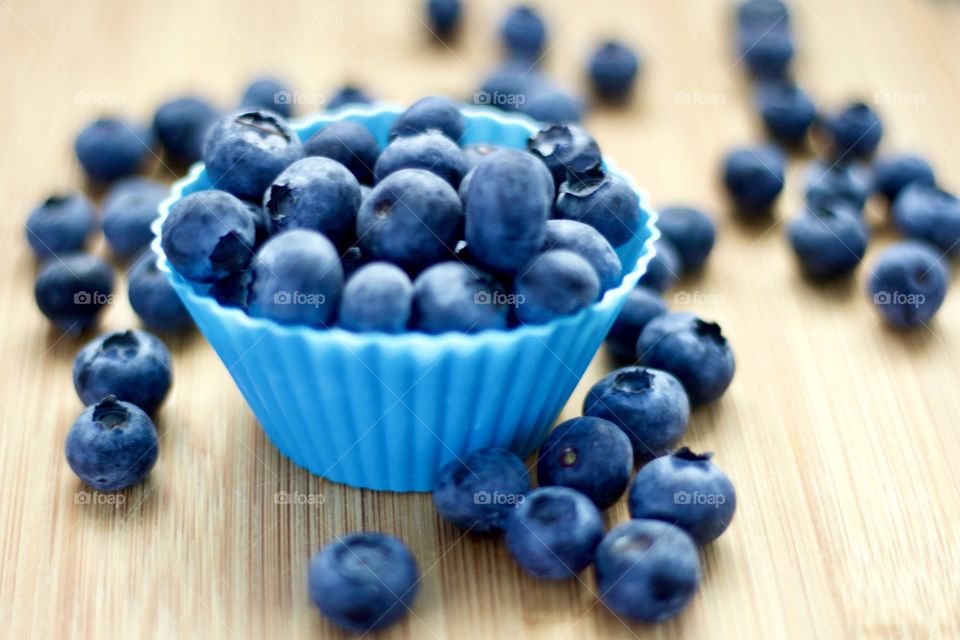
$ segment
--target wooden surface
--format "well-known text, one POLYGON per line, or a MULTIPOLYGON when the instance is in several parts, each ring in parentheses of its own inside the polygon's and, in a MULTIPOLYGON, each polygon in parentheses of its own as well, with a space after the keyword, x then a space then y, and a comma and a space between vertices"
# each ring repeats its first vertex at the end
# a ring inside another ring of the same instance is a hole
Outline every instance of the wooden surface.
MULTIPOLYGON (((706 272, 667 295, 671 304, 720 321, 737 351, 738 375, 723 401, 694 413, 685 444, 713 451, 738 488, 739 509, 729 533, 703 551, 704 584, 687 612, 659 628, 625 624, 597 604, 591 573, 556 585, 521 575, 497 540, 467 537, 438 520, 428 495, 377 494, 329 484, 291 465, 269 444, 214 353, 197 333, 168 341, 175 357, 175 387, 159 418, 162 453, 148 483, 120 494, 124 504, 81 504, 84 489, 65 464, 62 441, 81 407, 72 389, 70 366, 81 341, 53 331, 32 303, 34 264, 21 230, 27 211, 49 192, 82 184, 70 145, 81 125, 100 112, 120 111, 146 119, 160 99, 182 90, 199 90, 228 105, 251 74, 272 69, 289 77, 305 102, 318 101, 347 78, 363 83, 380 97, 408 101, 431 92, 467 97, 498 58, 494 33, 504 2, 468 2, 465 36, 449 49, 428 41, 413 0, 136 2, 0 1, 0 52, 4 61, 0 124, 0 226, 0 363, 0 635, 7 637, 341 637, 308 602, 305 580, 308 557, 333 536, 365 527, 395 533, 410 543, 423 568, 422 592, 409 619, 383 635, 393 638, 958 637, 960 630, 960 295, 955 289, 930 327, 905 335, 884 328, 863 292, 864 268, 852 282, 816 288, 801 279, 782 238, 782 222, 747 229, 731 220, 715 177, 719 156, 727 147, 763 138, 748 102, 748 84, 730 52, 730 4, 705 0, 542 2, 554 36, 546 67, 567 82, 580 85, 582 60, 600 36, 614 34, 641 45, 649 60, 639 99, 627 110, 597 110, 586 123, 602 144, 661 204, 679 200, 709 207, 719 224, 719 242, 706 272), (276 505, 278 491, 313 497, 313 505, 276 505)), ((857 96, 877 101, 888 126, 884 149, 915 149, 931 157, 945 186, 960 189, 960 8, 944 0, 803 0, 793 6, 799 43, 798 78, 826 106, 857 96)), ((102 326, 116 330, 135 324, 122 283, 102 326)), ((586 389, 611 366, 601 352, 563 414, 576 416, 586 389)), ((872 256, 892 238, 879 204, 871 204, 872 256)), ((781 217, 795 215, 799 179, 793 179, 782 202, 781 217)), ((607 514, 611 525, 627 518, 622 502, 607 514)))

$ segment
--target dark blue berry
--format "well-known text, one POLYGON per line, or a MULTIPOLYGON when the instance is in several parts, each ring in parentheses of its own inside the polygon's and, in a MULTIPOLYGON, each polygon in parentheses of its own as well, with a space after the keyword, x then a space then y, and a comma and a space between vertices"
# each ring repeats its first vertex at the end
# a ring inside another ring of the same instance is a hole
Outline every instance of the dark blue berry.
POLYGON ((427 333, 440 333, 451 331, 474 333, 489 329, 506 329, 508 322, 509 303, 516 304, 508 296, 501 284, 492 276, 466 264, 451 261, 433 265, 421 273, 414 282, 414 310, 413 327, 427 333))
POLYGON ((926 324, 933 318, 945 298, 948 281, 948 273, 940 255, 925 243, 914 240, 909 240, 889 245, 876 259, 867 283, 868 293, 883 318, 891 325, 897 328, 908 328, 926 324))
POLYGON ((614 41, 607 41, 594 51, 589 61, 589 73, 592 84, 597 93, 602 97, 613 100, 621 100, 631 92, 639 70, 640 64, 639 58, 635 52, 625 44, 614 41))
POLYGON ((517 273, 514 283, 516 298, 515 314, 518 320, 525 324, 545 324, 559 317, 575 314, 597 300, 600 294, 600 282, 596 271, 589 262, 576 253, 564 250, 551 250, 537 255, 517 273))
POLYGON ((348 84, 341 87, 326 104, 326 110, 333 110, 345 106, 369 104, 373 99, 362 89, 352 85, 348 84))
POLYGON ((737 11, 737 21, 738 27, 755 31, 762 31, 774 29, 784 30, 790 28, 790 9, 782 0, 747 0, 739 4, 737 11))
POLYGON ((600 289, 601 295, 608 290, 619 285, 622 277, 622 266, 619 258, 610 243, 594 228, 586 224, 571 220, 561 220, 555 219, 546 221, 545 239, 542 250, 566 250, 577 254, 589 262, 596 272, 600 280, 600 289))
POLYGON ((935 185, 935 176, 933 170, 927 161, 915 154, 899 154, 879 158, 873 165, 873 190, 883 195, 888 201, 893 202, 902 189, 915 182, 929 186, 935 185))
POLYGON ((81 131, 75 142, 76 155, 88 177, 95 182, 104 183, 135 174, 142 169, 153 154, 154 139, 150 130, 135 123, 116 118, 101 118, 93 122, 81 131))
POLYGON ((650 288, 639 286, 629 292, 622 309, 612 326, 606 338, 607 350, 615 359, 624 362, 633 362, 636 358, 636 344, 642 330, 651 319, 667 312, 667 307, 661 297, 660 292, 650 288))
POLYGON ((726 188, 741 213, 751 214, 765 212, 770 209, 783 189, 785 178, 785 159, 782 152, 771 146, 736 148, 726 156, 723 168, 723 180, 726 188))
POLYGON ((402 333, 406 328, 412 312, 413 286, 405 272, 392 264, 380 262, 374 262, 361 267, 347 281, 340 301, 339 318, 339 326, 352 331, 378 331, 388 333, 402 333))
POLYGON ((305 154, 309 156, 322 156, 336 161, 344 165, 361 184, 372 184, 374 179, 374 167, 380 152, 379 147, 374 137, 366 127, 356 122, 344 120, 331 123, 304 143, 305 154))
POLYGON ((701 210, 689 207, 675 206, 661 209, 657 225, 664 239, 668 241, 679 254, 682 272, 693 272, 702 268, 714 246, 716 234, 715 225, 711 218, 701 210))
POLYGON ((785 81, 770 81, 759 84, 755 94, 755 104, 769 133, 776 139, 788 145, 799 145, 803 143, 811 126, 817 118, 816 106, 810 96, 794 83, 785 81))
POLYGON ((458 103, 448 98, 439 96, 429 96, 420 99, 400 114, 392 126, 390 132, 391 139, 400 136, 414 135, 431 131, 438 131, 456 143, 463 135, 466 128, 466 124, 458 103))
POLYGON ((870 180, 868 170, 862 165, 852 162, 835 162, 829 165, 814 161, 807 172, 807 184, 805 190, 805 200, 809 207, 822 207, 837 204, 849 206, 859 215, 862 211, 870 194, 870 180))
POLYGON ((35 286, 35 299, 40 310, 57 328, 72 333, 79 333, 93 325, 100 311, 111 300, 113 288, 113 272, 107 264, 98 258, 88 254, 72 254, 51 258, 41 268, 35 286))
POLYGON ((195 96, 186 96, 163 103, 155 112, 152 125, 154 133, 162 145, 169 160, 177 164, 191 164, 202 159, 204 141, 209 130, 217 120, 219 114, 206 100, 195 96))
POLYGON ((934 186, 921 183, 912 183, 901 190, 892 206, 892 214, 895 225, 906 237, 926 241, 950 257, 960 255, 960 198, 934 186))
POLYGON ((508 112, 521 111, 531 96, 550 88, 551 82, 526 59, 510 58, 486 77, 473 97, 473 103, 484 106, 492 106, 508 112))
POLYGON ((496 448, 486 448, 471 452, 450 462, 440 470, 433 493, 434 504, 441 517, 458 527, 477 533, 486 533, 503 527, 509 515, 531 487, 527 469, 519 458, 508 450, 496 448))
POLYGON ((442 38, 450 36, 455 30, 458 25, 462 8, 460 0, 427 0, 426 5, 428 19, 430 28, 436 36, 442 38))
POLYGON ((128 276, 128 297, 132 308, 144 323, 152 329, 165 332, 174 332, 187 327, 192 323, 190 316, 169 280, 157 267, 157 256, 149 249, 141 256, 130 270, 128 276))
POLYGON ((246 87, 239 103, 239 108, 245 110, 267 110, 287 118, 293 116, 293 94, 288 84, 280 78, 273 76, 265 76, 254 80, 246 87))
POLYGON ((374 173, 378 183, 394 172, 404 169, 422 169, 435 174, 447 181, 456 190, 467 169, 462 150, 449 138, 436 131, 430 131, 420 134, 410 134, 399 137, 389 144, 380 155, 375 164, 374 173))
POLYGON ((113 254, 122 258, 128 258, 139 254, 152 242, 154 235, 151 226, 159 215, 159 204, 170 194, 166 184, 148 178, 134 177, 117 182, 107 194, 103 202, 103 218, 102 222, 105 238, 113 254))
POLYGON ((556 186, 559 187, 567 178, 569 173, 577 175, 590 171, 601 165, 602 159, 599 147, 594 139, 580 127, 573 125, 564 125, 554 124, 541 129, 528 140, 527 149, 536 156, 542 159, 552 174, 556 186))
POLYGON ((639 284, 661 292, 668 290, 678 281, 683 271, 683 265, 678 251, 669 240, 662 237, 655 242, 655 254, 648 263, 645 271, 640 280, 639 284))
POLYGON ((859 264, 865 254, 868 238, 867 229, 856 210, 846 205, 838 203, 817 207, 807 207, 801 215, 791 220, 786 229, 787 238, 805 273, 812 277, 821 279, 842 277, 852 272, 859 264))
POLYGON ((785 29, 770 29, 762 31, 743 29, 739 32, 740 38, 740 50, 741 56, 753 75, 765 79, 784 79, 788 74, 790 64, 795 54, 795 46, 791 33, 785 29))
POLYGON ((833 152, 837 157, 845 157, 850 155, 867 159, 873 155, 881 140, 884 130, 882 122, 877 114, 866 104, 862 102, 855 102, 827 117, 824 122, 826 130, 830 138, 833 152))
POLYGON ((641 214, 638 195, 624 179, 596 167, 592 170, 575 175, 568 175, 568 179, 561 184, 555 207, 555 213, 558 218, 576 220, 593 226, 608 240, 613 247, 618 247, 635 238, 639 226, 641 214))
POLYGON ((501 27, 501 37, 509 53, 533 61, 543 52, 547 36, 546 26, 539 13, 530 6, 522 5, 514 7, 508 14, 501 27))
POLYGON ((87 197, 80 193, 62 195, 52 195, 30 213, 25 226, 27 240, 35 256, 42 259, 57 255, 68 254, 82 250, 86 244, 89 237, 96 227, 96 223, 94 206, 87 197))
POLYGON ((518 108, 521 112, 540 122, 555 124, 566 124, 577 123, 582 120, 584 112, 584 103, 578 96, 557 87, 538 85, 527 93, 525 100, 518 108))

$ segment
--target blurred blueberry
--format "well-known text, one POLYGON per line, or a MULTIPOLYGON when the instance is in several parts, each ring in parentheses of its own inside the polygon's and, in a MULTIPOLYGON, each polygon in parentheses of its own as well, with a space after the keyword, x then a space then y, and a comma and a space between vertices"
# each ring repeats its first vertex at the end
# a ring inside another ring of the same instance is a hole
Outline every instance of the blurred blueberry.
POLYGON ((460 0, 427 0, 426 5, 428 19, 430 28, 437 37, 444 38, 450 36, 454 31, 458 25, 462 8, 460 0))
POLYGON ((163 103, 155 112, 152 125, 154 133, 163 146, 168 159, 177 164, 191 164, 202 159, 203 147, 206 135, 218 118, 218 112, 205 100, 196 96, 186 96, 163 103))
POLYGON ((288 84, 283 80, 274 76, 265 76, 254 80, 244 89, 238 108, 244 110, 267 110, 286 118, 293 116, 293 94, 288 84))
POLYGON ((537 11, 530 6, 520 5, 515 7, 509 12, 501 26, 501 38, 509 53, 513 55, 533 60, 539 57, 544 49, 547 36, 547 31, 545 23, 537 11))
POLYGON ((642 286, 638 286, 629 292, 623 307, 612 326, 606 338, 607 350, 615 359, 624 362, 633 362, 636 358, 636 344, 642 330, 650 320, 657 316, 667 312, 667 307, 662 299, 659 291, 642 286))
POLYGON ((810 96, 794 83, 782 81, 769 81, 760 83, 755 93, 755 104, 769 133, 778 140, 789 145, 799 145, 803 143, 811 126, 817 118, 816 106, 810 96))
POLYGON ((716 235, 715 226, 711 218, 701 210, 690 207, 673 206, 661 209, 657 224, 663 238, 671 244, 679 256, 680 270, 684 272, 693 272, 702 268, 712 250, 716 235))
POLYGON ((783 189, 785 178, 785 159, 782 152, 771 146, 735 148, 727 154, 723 167, 723 180, 726 188, 739 210, 743 213, 751 214, 769 211, 783 189))
POLYGON ((862 212, 870 193, 870 180, 869 171, 859 163, 839 161, 828 165, 821 162, 811 163, 806 175, 805 200, 808 206, 814 208, 838 204, 845 205, 853 209, 858 215, 862 212))
POLYGON ((741 29, 739 33, 740 41, 740 54, 753 75, 763 79, 784 79, 788 74, 789 66, 795 54, 795 47, 792 35, 788 30, 780 29, 772 29, 761 31, 746 29, 741 29))
POLYGON ((42 259, 53 256, 81 251, 97 225, 94 206, 81 192, 61 195, 51 195, 31 212, 25 226, 27 240, 35 256, 42 259))
POLYGON ((623 100, 631 91, 639 71, 640 63, 638 55, 629 47, 621 42, 608 41, 601 44, 593 53, 589 62, 589 73, 592 84, 596 92, 604 98, 612 100, 623 100))
POLYGON ((35 299, 40 310, 56 327, 70 333, 77 334, 93 325, 101 309, 108 304, 112 296, 114 279, 112 270, 105 262, 94 256, 86 254, 69 254, 51 258, 42 265, 35 284, 35 299))
POLYGON ((960 256, 960 198, 937 187, 919 182, 914 182, 902 189, 892 204, 892 214, 895 225, 904 235, 910 238, 926 241, 949 256, 960 256))
POLYGON ((190 326, 192 321, 190 316, 169 280, 157 266, 157 256, 148 248, 130 270, 128 276, 128 298, 133 310, 148 327, 157 331, 174 332, 190 326))
POLYGON ((559 124, 579 123, 582 119, 584 111, 583 101, 578 97, 564 90, 552 86, 539 88, 530 92, 519 110, 534 119, 544 123, 559 124))
POLYGON ((817 207, 807 207, 803 214, 790 221, 786 229, 787 238, 803 269, 810 277, 823 279, 842 277, 852 272, 859 264, 865 254, 868 238, 867 229, 856 210, 841 202, 817 207))
POLYGON ((525 465, 516 455, 504 449, 496 448, 486 448, 473 451, 448 463, 439 471, 433 494, 433 501, 438 513, 447 521, 456 526, 477 533, 487 533, 503 527, 509 514, 530 490, 531 484, 525 465))
POLYGON ((159 216, 159 204, 169 195, 169 187, 165 184, 148 178, 134 177, 117 182, 106 195, 103 202, 103 217, 102 222, 105 238, 113 254, 121 258, 127 258, 139 254, 152 242, 154 235, 151 225, 159 216))
POLYGON ((88 177, 95 182, 105 183, 134 174, 141 170, 153 154, 154 139, 150 130, 135 123, 117 118, 104 118, 95 120, 82 130, 75 140, 75 153, 88 177))
POLYGON ((340 88, 326 104, 326 109, 331 110, 350 105, 360 105, 372 102, 372 98, 361 88, 348 84, 340 88))
POLYGON ((882 122, 873 109, 863 102, 853 102, 842 109, 828 116, 824 120, 825 129, 830 138, 834 155, 841 158, 850 155, 862 158, 869 158, 873 155, 879 144, 883 135, 884 129, 882 122))
POLYGON ((419 134, 436 130, 457 143, 462 137, 466 128, 466 124, 458 103, 448 98, 440 96, 427 96, 415 102, 397 117, 390 130, 390 138, 419 134))
POLYGON ((882 251, 874 263, 867 284, 868 293, 883 318, 892 326, 898 328, 909 328, 928 323, 939 309, 945 297, 948 283, 948 273, 938 253, 925 243, 913 239, 892 244, 882 251))
POLYGON ((873 164, 873 190, 883 195, 888 201, 893 202, 904 187, 915 182, 925 185, 931 186, 935 185, 934 171, 926 160, 916 154, 899 154, 881 157, 873 164))
POLYGON ((655 242, 656 253, 648 263, 647 267, 638 284, 663 293, 675 285, 682 274, 683 267, 679 253, 670 241, 662 237, 655 242))

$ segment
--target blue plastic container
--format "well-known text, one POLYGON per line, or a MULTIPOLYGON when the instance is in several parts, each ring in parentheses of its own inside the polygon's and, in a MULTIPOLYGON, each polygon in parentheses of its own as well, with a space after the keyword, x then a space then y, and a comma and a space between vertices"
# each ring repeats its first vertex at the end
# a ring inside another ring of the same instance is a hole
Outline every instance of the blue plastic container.
MULTIPOLYGON (((208 287, 188 281, 170 268, 159 242, 159 230, 173 203, 184 195, 212 187, 200 163, 173 187, 171 196, 161 205, 153 245, 161 270, 166 273, 199 328, 221 358, 271 441, 297 464, 325 478, 358 487, 394 491, 429 491, 439 467, 471 450, 491 446, 506 447, 524 458, 539 446, 571 394, 654 252, 656 214, 649 208, 647 195, 638 189, 643 217, 635 239, 619 249, 626 274, 620 286, 607 292, 602 299, 582 312, 547 324, 473 334, 448 333, 443 335, 358 333, 282 325, 220 305, 206 293, 208 287)), ((523 149, 538 125, 532 120, 486 108, 463 108, 468 123, 464 144, 487 143, 523 149)), ((364 123, 384 146, 391 123, 403 109, 382 103, 311 116, 293 124, 304 140, 335 120, 348 119, 364 123)), ((606 159, 608 169, 631 180, 606 159)))

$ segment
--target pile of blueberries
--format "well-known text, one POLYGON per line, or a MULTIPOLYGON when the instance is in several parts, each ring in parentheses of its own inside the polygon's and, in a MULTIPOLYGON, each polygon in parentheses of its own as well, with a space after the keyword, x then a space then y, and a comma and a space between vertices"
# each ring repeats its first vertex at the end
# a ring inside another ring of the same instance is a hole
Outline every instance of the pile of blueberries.
POLYGON ((824 142, 823 158, 810 164, 804 195, 804 212, 789 222, 785 234, 805 274, 814 280, 831 280, 850 275, 858 266, 866 251, 870 233, 864 219, 864 206, 873 194, 887 203, 893 224, 907 239, 893 244, 879 254, 868 280, 868 292, 885 321, 900 329, 929 323, 945 298, 948 276, 943 257, 960 255, 960 198, 937 186, 932 167, 919 155, 907 153, 886 155, 871 163, 882 138, 884 125, 873 109, 864 102, 855 102, 833 113, 820 114, 812 98, 789 77, 795 49, 789 8, 780 0, 748 0, 739 5, 736 18, 740 56, 756 80, 755 105, 771 138, 777 143, 731 150, 723 165, 723 181, 740 214, 751 217, 769 214, 784 186, 786 157, 784 150, 802 152, 811 138, 824 142))

